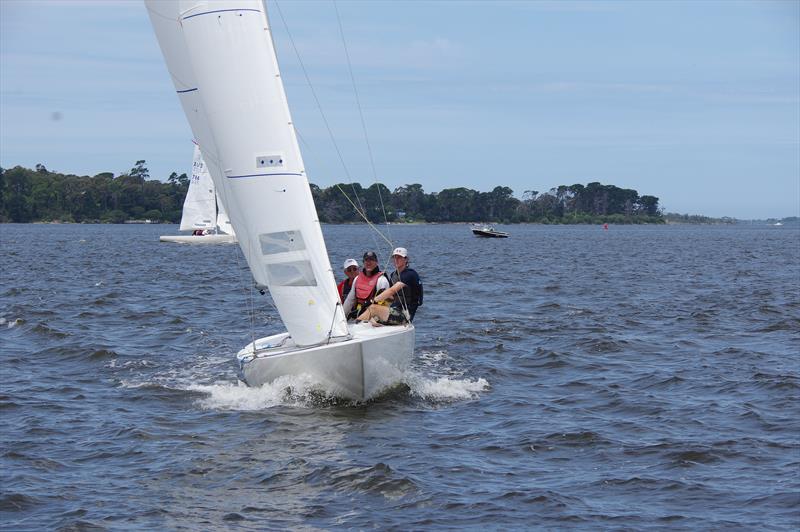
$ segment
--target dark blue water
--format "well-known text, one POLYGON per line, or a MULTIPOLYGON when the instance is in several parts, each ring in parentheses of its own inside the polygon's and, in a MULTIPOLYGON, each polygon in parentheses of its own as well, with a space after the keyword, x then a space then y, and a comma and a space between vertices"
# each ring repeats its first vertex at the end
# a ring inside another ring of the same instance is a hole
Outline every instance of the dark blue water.
MULTIPOLYGON (((279 332, 280 324, 266 297, 251 294, 249 274, 235 246, 195 247, 158 243, 158 235, 177 232, 170 226, 1 225, 0 332, 0 522, 4 529, 368 529, 668 528, 788 530, 800 524, 800 229, 788 227, 576 227, 510 226, 508 240, 481 240, 464 225, 390 227, 395 244, 407 246, 426 286, 426 302, 417 315, 417 353, 405 385, 367 405, 336 403, 299 378, 288 385, 250 389, 237 384, 234 354, 251 339, 251 298, 257 335, 279 332)), ((326 226, 325 232, 334 265, 377 245, 363 226, 326 226)))

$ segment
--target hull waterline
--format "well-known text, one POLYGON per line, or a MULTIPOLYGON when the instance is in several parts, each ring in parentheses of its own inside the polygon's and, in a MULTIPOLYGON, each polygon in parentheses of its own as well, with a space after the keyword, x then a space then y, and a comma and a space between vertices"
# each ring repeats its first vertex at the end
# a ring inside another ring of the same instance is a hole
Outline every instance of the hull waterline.
POLYGON ((300 348, 294 346, 287 332, 256 340, 254 351, 252 342, 237 354, 242 380, 250 386, 260 386, 286 375, 308 375, 330 395, 357 401, 365 401, 378 395, 383 391, 401 382, 413 356, 415 340, 414 325, 400 326, 374 327, 366 323, 352 326, 350 339, 317 346, 300 348))

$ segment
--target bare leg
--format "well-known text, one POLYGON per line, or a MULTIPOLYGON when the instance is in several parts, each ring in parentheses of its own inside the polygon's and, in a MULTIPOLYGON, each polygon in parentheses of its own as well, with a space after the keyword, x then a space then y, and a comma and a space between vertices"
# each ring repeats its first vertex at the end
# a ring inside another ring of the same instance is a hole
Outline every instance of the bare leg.
POLYGON ((390 309, 388 306, 373 304, 368 307, 357 319, 360 321, 369 321, 373 318, 376 318, 382 321, 386 321, 389 315, 390 309))

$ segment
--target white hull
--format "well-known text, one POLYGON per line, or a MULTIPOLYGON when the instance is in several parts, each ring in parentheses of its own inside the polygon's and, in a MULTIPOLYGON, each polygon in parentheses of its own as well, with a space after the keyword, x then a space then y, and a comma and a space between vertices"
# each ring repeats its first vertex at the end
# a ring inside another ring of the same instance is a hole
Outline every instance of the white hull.
POLYGON ((367 400, 378 395, 384 390, 400 382, 412 358, 415 344, 415 331, 413 325, 376 327, 364 323, 351 326, 352 339, 311 347, 301 348, 295 347, 287 332, 255 341, 256 351, 254 356, 252 342, 237 354, 242 379, 250 386, 260 386, 286 375, 308 375, 322 386, 326 392, 333 396, 359 401, 367 400))
POLYGON ((162 242, 176 243, 193 244, 215 244, 236 243, 237 239, 234 235, 222 234, 213 234, 209 235, 198 236, 190 235, 172 235, 160 236, 159 241, 162 242))

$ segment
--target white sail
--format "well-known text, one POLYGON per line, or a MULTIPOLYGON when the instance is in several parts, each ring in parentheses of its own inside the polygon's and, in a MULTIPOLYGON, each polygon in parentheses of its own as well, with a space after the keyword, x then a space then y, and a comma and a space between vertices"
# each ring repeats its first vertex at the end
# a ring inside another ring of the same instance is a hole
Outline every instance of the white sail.
POLYGON ((224 208, 222 202, 218 198, 217 207, 218 209, 216 218, 217 232, 235 236, 235 232, 232 226, 228 215, 224 208))
POLYGON ((288 332, 299 346, 320 343, 330 338, 348 335, 346 320, 339 306, 338 295, 284 92, 264 5, 259 0, 145 0, 160 45, 187 118, 201 149, 220 198, 227 209, 241 247, 257 284, 268 288, 288 332))
POLYGON ((217 215, 216 196, 212 179, 203 161, 199 147, 195 145, 193 157, 191 177, 186 197, 184 202, 180 227, 181 231, 201 229, 213 230, 217 224, 217 215))

